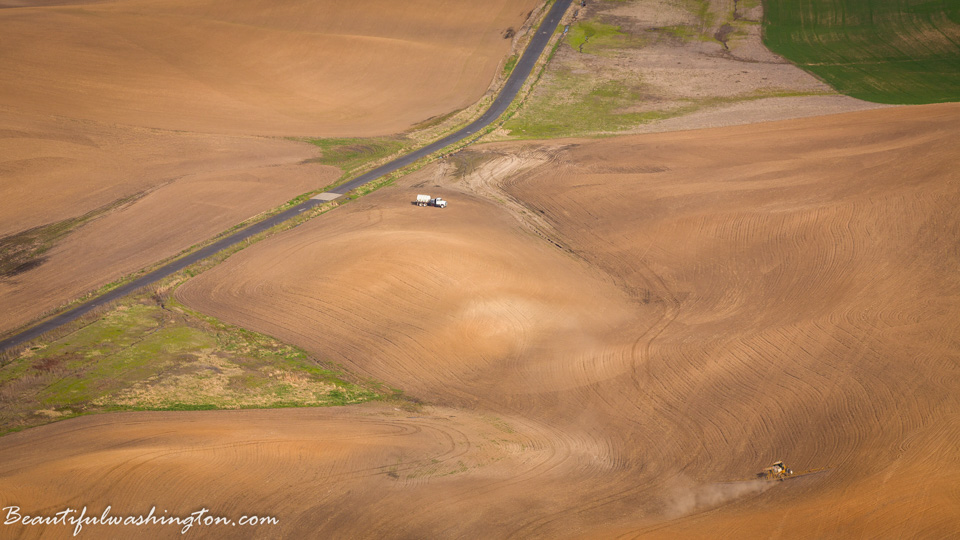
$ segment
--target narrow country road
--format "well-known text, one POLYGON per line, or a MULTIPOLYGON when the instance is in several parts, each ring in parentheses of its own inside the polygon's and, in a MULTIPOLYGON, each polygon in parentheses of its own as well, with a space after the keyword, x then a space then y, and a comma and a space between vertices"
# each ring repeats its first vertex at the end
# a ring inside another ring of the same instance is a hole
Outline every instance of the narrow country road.
MULTIPOLYGON (((483 129, 504 113, 528 78, 572 0, 557 0, 541 23, 506 83, 489 108, 482 116, 467 126, 441 139, 389 162, 331 190, 331 194, 343 194, 408 165, 451 144, 458 142, 483 129)), ((218 252, 288 220, 306 210, 321 204, 324 200, 310 199, 281 213, 245 228, 191 254, 170 263, 100 296, 94 298, 25 330, 0 341, 0 350, 8 349, 30 341, 49 331, 75 320, 99 307, 106 305, 141 288, 154 283, 218 252)))

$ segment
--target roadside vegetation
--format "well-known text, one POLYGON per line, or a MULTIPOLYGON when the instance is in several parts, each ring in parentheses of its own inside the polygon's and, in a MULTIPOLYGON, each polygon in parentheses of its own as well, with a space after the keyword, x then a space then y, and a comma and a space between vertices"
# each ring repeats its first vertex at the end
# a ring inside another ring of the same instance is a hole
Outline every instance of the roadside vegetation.
POLYGON ((503 79, 509 77, 516 65, 519 59, 519 54, 514 54, 506 60, 503 70, 502 75, 503 79))
POLYGON ((342 172, 341 180, 355 176, 357 171, 363 169, 365 165, 383 160, 400 152, 409 147, 412 142, 401 137, 383 137, 379 138, 330 138, 310 139, 306 140, 321 149, 321 156, 312 161, 340 168, 342 172))
POLYGON ((629 36, 622 31, 620 27, 595 20, 583 21, 571 25, 565 42, 571 47, 579 52, 601 53, 625 44, 629 36))
POLYGON ((569 69, 561 68, 554 71, 551 76, 514 118, 505 123, 504 127, 509 130, 512 137, 535 139, 624 130, 640 123, 662 117, 662 112, 627 112, 623 110, 642 99, 642 83, 638 77, 633 79, 598 81, 590 75, 579 74, 569 69))
POLYGON ((840 92, 857 98, 880 103, 913 104, 960 101, 960 3, 952 0, 768 0, 765 4, 764 43, 772 50, 819 77, 840 92))
POLYGON ((537 139, 603 132, 616 132, 656 117, 657 113, 631 112, 623 110, 642 98, 642 82, 638 74, 614 73, 600 74, 585 70, 583 66, 552 59, 558 54, 594 55, 603 56, 611 54, 622 48, 637 47, 643 42, 637 37, 626 34, 620 27, 597 20, 584 20, 571 25, 566 35, 553 51, 549 68, 520 108, 503 126, 512 138, 537 139))
POLYGON ((180 276, 157 289, 131 296, 91 321, 76 325, 65 334, 44 339, 0 367, 0 434, 84 414, 115 411, 150 410, 190 410, 327 406, 352 404, 399 395, 372 382, 353 382, 333 366, 321 365, 302 350, 199 313, 179 304, 172 296, 173 288, 187 276, 180 276))

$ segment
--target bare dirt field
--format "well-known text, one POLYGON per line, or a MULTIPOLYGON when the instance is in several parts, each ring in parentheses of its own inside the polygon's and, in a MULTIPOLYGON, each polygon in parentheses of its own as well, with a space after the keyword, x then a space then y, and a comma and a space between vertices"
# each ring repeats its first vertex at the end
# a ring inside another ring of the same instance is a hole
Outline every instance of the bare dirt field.
MULTIPOLYGON (((145 515, 156 504, 158 515, 188 514, 206 505, 214 514, 238 519, 241 515, 277 516, 278 526, 198 528, 189 532, 202 538, 280 538, 335 535, 362 538, 393 536, 437 537, 436 516, 443 515, 445 537, 467 534, 511 511, 511 505, 525 502, 500 489, 502 485, 523 483, 525 477, 514 472, 521 469, 550 469, 571 457, 556 449, 550 436, 509 417, 485 416, 435 406, 429 413, 404 411, 387 406, 370 404, 352 407, 252 411, 179 413, 134 413, 80 418, 68 430, 44 437, 50 453, 32 453, 34 439, 25 432, 4 437, 4 450, 12 453, 0 466, 0 498, 26 509, 54 510, 48 498, 53 491, 61 494, 54 505, 82 506, 95 493, 113 501, 112 515, 145 515), (505 499, 477 508, 474 493, 488 493, 492 490, 503 492, 505 499), (78 434, 98 432, 97 441, 78 441, 78 434), (307 510, 298 516, 281 509, 290 507, 307 510)), ((71 538, 71 527, 51 526, 25 529, 22 538, 71 538)), ((134 528, 87 526, 82 536, 121 536, 134 528)), ((180 531, 177 526, 152 526, 137 531, 152 537, 170 537, 180 531)))
MULTIPOLYGON (((0 237, 79 215, 127 197, 176 183, 179 179, 196 174, 229 174, 250 169, 295 165, 318 155, 315 146, 279 139, 212 135, 165 131, 34 114, 19 113, 10 108, 0 107, 0 206, 0 237)), ((312 165, 304 168, 323 178, 330 176, 322 167, 312 165)), ((291 187, 290 197, 304 193, 291 187)))
POLYGON ((200 132, 290 136, 363 136, 399 133, 417 122, 470 105, 484 94, 512 44, 508 30, 519 28, 538 2, 533 0, 468 3, 449 0, 428 0, 413 4, 382 0, 305 2, 301 0, 248 0, 226 3, 213 0, 153 0, 134 2, 118 1, 0 10, 0 24, 4 29, 4 54, 0 55, 0 104, 27 111, 111 123, 200 132))
MULTIPOLYGON (((312 136, 394 134, 410 128, 412 124, 465 107, 486 93, 514 42, 513 36, 539 2, 462 3, 438 0, 414 4, 376 0, 360 2, 248 1, 231 3, 158 1, 2 3, 0 13, 4 47, 0 60, 0 202, 0 249, 15 235, 113 205, 104 215, 55 240, 42 257, 0 266, 0 333, 6 332, 94 289, 208 238, 248 218, 336 180, 337 170, 307 162, 321 153, 316 146, 272 136, 312 136), (133 196, 134 204, 117 204, 133 196)), ((12 256, 0 250, 0 264, 12 256)))
POLYGON ((209 238, 250 217, 331 182, 340 175, 336 168, 305 161, 318 156, 315 145, 278 139, 173 132, 53 117, 12 113, 0 115, 0 239, 39 227, 44 227, 103 208, 115 205, 62 237, 52 240, 54 245, 27 268, 0 275, 0 332, 11 330, 64 303, 116 279, 209 238))
POLYGON ((0 454, 14 457, 0 469, 0 499, 49 514, 67 505, 124 503, 124 512, 146 512, 154 503, 184 514, 205 505, 221 514, 277 515, 283 525, 260 533, 362 537, 944 537, 957 533, 960 441, 960 288, 955 275, 960 237, 957 104, 879 110, 750 126, 601 140, 489 145, 460 154, 316 220, 247 249, 177 289, 179 300, 220 318, 271 334, 430 404, 419 408, 372 405, 335 409, 112 415, 57 423, 0 438, 0 454), (824 471, 773 485, 750 480, 755 472, 779 458, 795 469, 824 471), (445 210, 410 205, 423 191, 452 201, 445 210))
MULTIPOLYGON (((27 323, 68 301, 165 258, 174 256, 184 249, 214 236, 236 224, 283 203, 300 194, 331 182, 340 174, 336 168, 316 164, 276 163, 265 166, 248 166, 241 169, 186 175, 84 225, 43 255, 37 267, 0 279, 0 299, 5 307, 0 312, 0 331, 10 330, 27 323)), ((236 156, 239 163, 254 161, 248 156, 236 156)))

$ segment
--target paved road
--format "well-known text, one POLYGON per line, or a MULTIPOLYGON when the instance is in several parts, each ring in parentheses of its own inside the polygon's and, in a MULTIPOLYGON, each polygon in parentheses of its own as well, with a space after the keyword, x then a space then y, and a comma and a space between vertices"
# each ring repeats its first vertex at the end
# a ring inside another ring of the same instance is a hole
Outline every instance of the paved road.
POLYGON ((420 159, 449 145, 462 140, 478 132, 490 124, 505 112, 525 82, 572 0, 557 0, 535 34, 524 53, 519 60, 504 87, 486 112, 474 122, 450 135, 377 168, 330 191, 334 193, 345 193, 389 173, 411 164, 420 159))
MULTIPOLYGON (((518 62, 507 82, 490 107, 482 116, 467 126, 437 141, 394 160, 331 190, 332 193, 342 194, 415 162, 421 158, 478 132, 498 118, 508 107, 525 82, 572 0, 557 0, 540 26, 518 62)), ((272 217, 243 229, 185 257, 161 267, 129 283, 73 308, 22 332, 0 341, 0 350, 11 348, 36 338, 49 331, 75 320, 99 307, 106 305, 136 290, 156 282, 177 272, 190 265, 285 221, 306 210, 319 205, 325 201, 311 199, 272 217)))

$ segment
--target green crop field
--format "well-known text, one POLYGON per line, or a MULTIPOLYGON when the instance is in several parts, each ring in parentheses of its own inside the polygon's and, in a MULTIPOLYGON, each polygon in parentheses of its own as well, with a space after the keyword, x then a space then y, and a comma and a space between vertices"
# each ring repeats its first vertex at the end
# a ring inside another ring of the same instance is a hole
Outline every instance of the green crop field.
POLYGON ((841 92, 857 98, 880 103, 912 104, 960 101, 960 0, 765 0, 764 41, 767 47, 816 75, 841 92))

